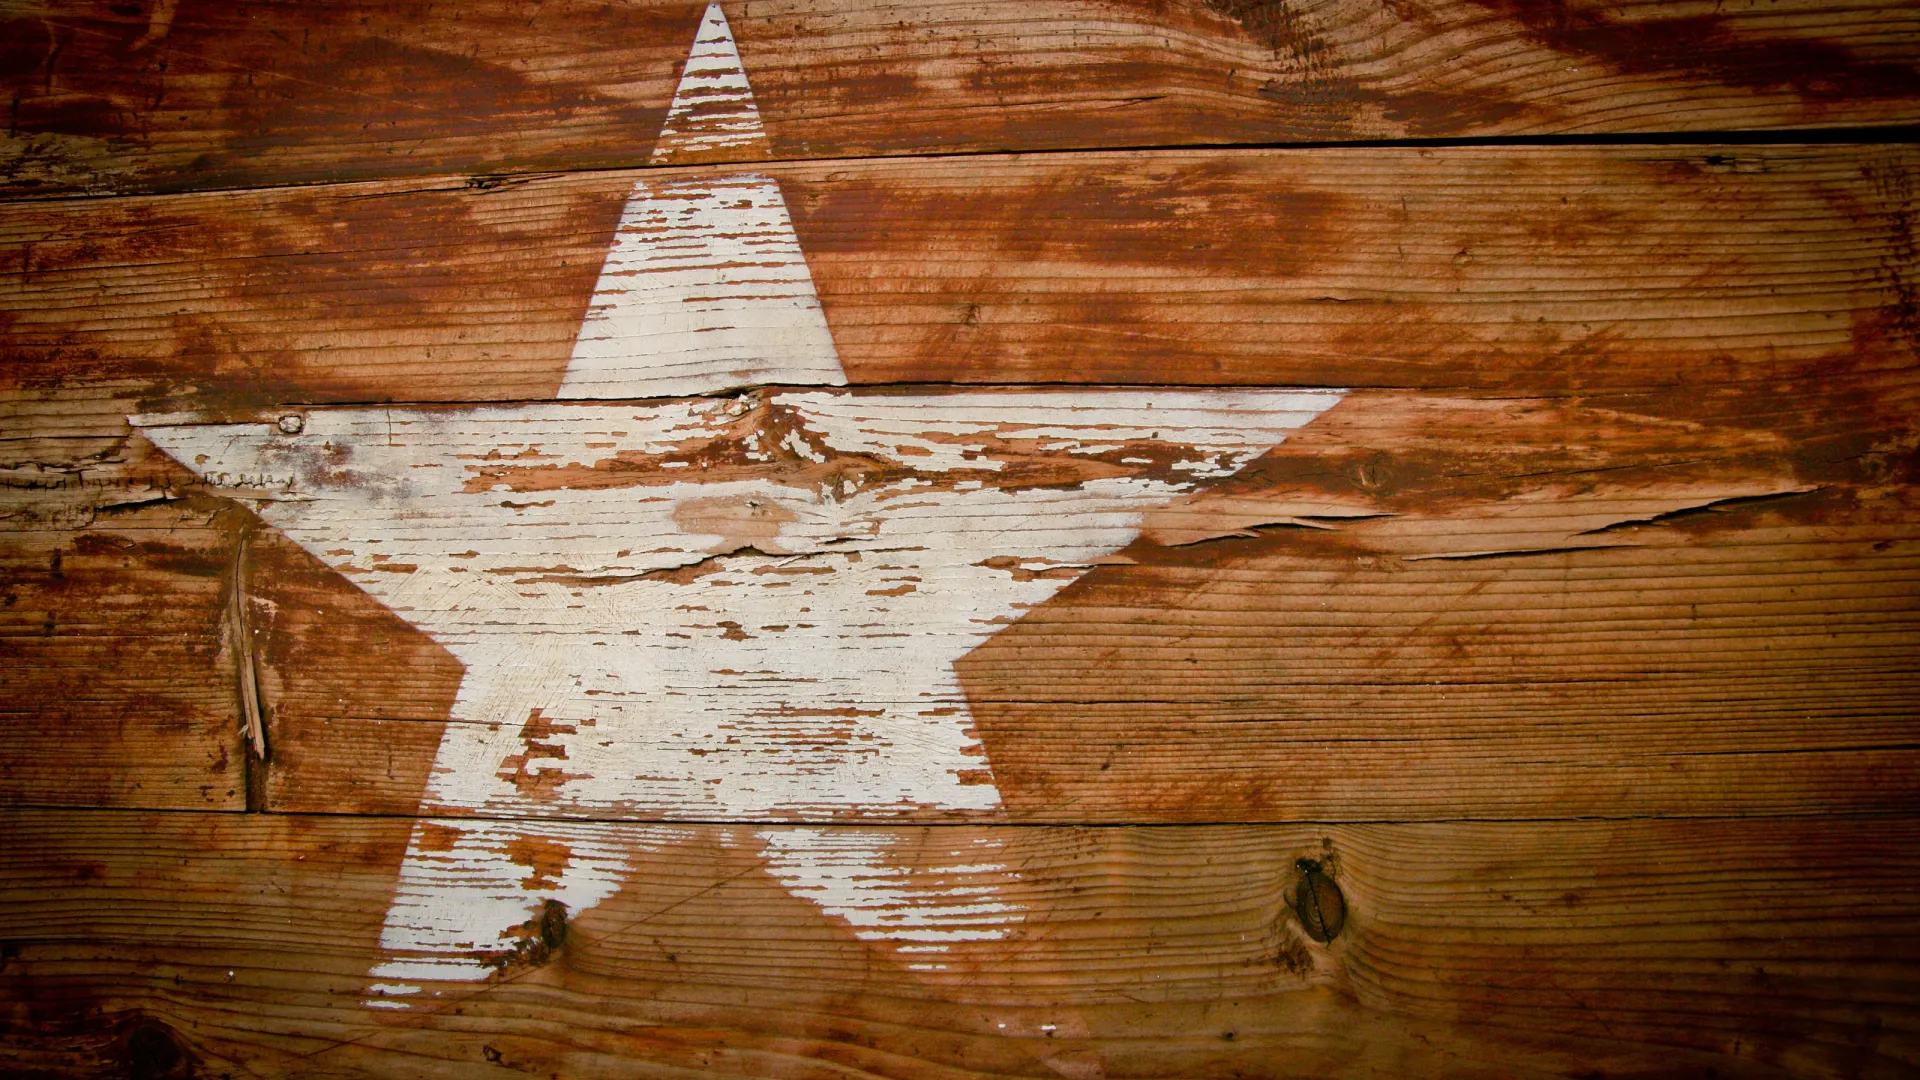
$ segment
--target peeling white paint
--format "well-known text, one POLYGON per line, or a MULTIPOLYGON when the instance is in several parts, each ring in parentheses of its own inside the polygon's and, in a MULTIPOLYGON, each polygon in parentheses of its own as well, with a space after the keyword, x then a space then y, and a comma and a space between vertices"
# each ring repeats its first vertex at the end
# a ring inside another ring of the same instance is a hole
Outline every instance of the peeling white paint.
MULTIPOLYGON (((952 665, 967 652, 1137 536, 1144 513, 1194 489, 1200 478, 1181 464, 1202 459, 1236 469, 1339 399, 1329 391, 1061 391, 908 396, 813 390, 768 395, 764 422, 784 425, 790 464, 726 478, 645 466, 645 460, 741 437, 740 402, 705 399, 639 405, 557 404, 465 409, 314 409, 294 436, 271 424, 148 427, 157 446, 210 481, 278 492, 258 505, 261 517, 448 649, 466 667, 422 809, 531 819, 573 816, 840 823, 930 812, 992 814, 1000 802, 952 665), (1047 463, 1071 470, 1118 436, 1157 440, 1165 465, 1059 486, 1047 463), (886 467, 884 482, 831 472, 835 460, 886 467), (927 411, 936 440, 915 432, 910 419, 927 411), (952 483, 967 471, 1001 486, 952 483), (1014 465, 1043 481, 1022 487, 1014 465)), ((503 825, 445 853, 410 852, 387 947, 415 958, 385 977, 483 975, 470 950, 527 917, 503 843, 530 822, 503 825)), ((865 933, 888 933, 896 922, 861 922, 873 908, 833 875, 860 846, 799 850, 824 830, 769 844, 771 867, 865 933)), ((568 869, 571 904, 595 901, 617 876, 612 853, 568 869)), ((862 897, 894 896, 906 911, 922 905, 891 870, 875 864, 862 897)))
POLYGON ((514 948, 536 932, 526 924, 537 918, 547 900, 559 901, 571 916, 597 905, 616 891, 634 854, 665 842, 662 827, 587 822, 426 819, 417 821, 380 941, 387 958, 371 974, 384 981, 370 986, 369 1006, 406 1008, 406 1003, 390 999, 418 994, 421 988, 410 980, 468 980, 511 965, 514 948))
POLYGON ((659 164, 725 150, 766 149, 765 133, 730 26, 717 0, 708 5, 650 161, 659 164))
POLYGON ((757 384, 839 385, 846 379, 777 180, 752 174, 673 181, 639 179, 631 193, 584 319, 559 395, 563 398, 631 398, 688 395, 757 384))
MULTIPOLYGON (((756 173, 674 180, 639 179, 630 193, 587 311, 558 396, 562 398, 641 398, 700 394, 758 384, 842 385, 845 376, 777 179, 756 173)), ((708 6, 652 158, 656 161, 765 144, 763 128, 727 21, 717 1, 708 6)))
MULTIPOLYGON (((1229 476, 1331 405, 1340 392, 1285 390, 1170 391, 1077 389, 1072 391, 1011 391, 987 394, 961 392, 885 399, 831 394, 788 393, 780 400, 802 410, 835 450, 850 454, 870 453, 906 461, 924 472, 1001 471, 1004 463, 981 454, 975 445, 985 436, 1002 443, 1031 443, 1035 454, 1101 455, 1158 443, 1177 456, 1170 466, 1203 477, 1229 476)), ((1130 458, 1131 463, 1152 464, 1151 458, 1130 458)))
POLYGON ((780 471, 725 480, 631 464, 738 430, 728 402, 696 400, 642 406, 542 405, 452 410, 312 409, 303 433, 288 436, 270 424, 148 428, 154 443, 213 482, 273 487, 283 495, 259 506, 261 517, 446 647, 466 668, 424 806, 499 814, 820 821, 997 807, 952 663, 1068 582, 1068 577, 1013 574, 1007 567, 1085 568, 1134 541, 1144 513, 1194 488, 1178 454, 1159 474, 1099 476, 1070 487, 935 487, 957 469, 993 476, 1014 463, 1028 470, 1122 431, 1207 440, 1204 456, 1239 466, 1337 399, 1328 392, 1071 391, 942 395, 932 425, 950 434, 933 449, 904 426, 930 399, 815 391, 773 395, 771 408, 799 420, 784 438, 802 466, 849 454, 888 465, 895 478, 863 488, 853 476, 817 484, 780 471), (719 553, 696 578, 661 576, 719 553), (1044 430, 1052 452, 1024 442, 1044 430))
POLYGON ((1025 910, 1005 899, 1016 882, 997 838, 976 835, 966 838, 971 850, 943 851, 908 832, 840 827, 763 829, 758 834, 767 847, 770 872, 790 890, 846 921, 859 939, 895 943, 910 970, 937 971, 948 967, 937 958, 956 943, 1006 940, 1025 910), (955 858, 987 861, 946 863, 955 858))
MULTIPOLYGON (((1339 391, 1056 390, 893 395, 791 390, 752 401, 693 400, 444 409, 310 409, 300 429, 135 418, 158 446, 215 487, 248 490, 262 518, 446 648, 466 669, 420 808, 447 817, 416 822, 384 930, 368 1006, 405 1009, 427 981, 483 979, 499 968, 549 899, 578 916, 620 887, 633 853, 665 841, 670 826, 568 818, 812 822, 757 831, 770 874, 871 941, 888 943, 911 969, 938 971, 950 949, 1005 940, 1025 914, 1009 897, 1016 876, 995 848, 933 854, 894 831, 846 824, 924 815, 996 817, 1000 799, 952 665, 968 651, 1138 536, 1144 513, 1238 470, 1339 399, 1339 391)), ((751 174, 636 183, 597 283, 559 397, 657 399, 758 384, 835 385, 846 381, 777 181, 751 174)), ((710 4, 654 156, 656 160, 765 142, 724 16, 710 4)))

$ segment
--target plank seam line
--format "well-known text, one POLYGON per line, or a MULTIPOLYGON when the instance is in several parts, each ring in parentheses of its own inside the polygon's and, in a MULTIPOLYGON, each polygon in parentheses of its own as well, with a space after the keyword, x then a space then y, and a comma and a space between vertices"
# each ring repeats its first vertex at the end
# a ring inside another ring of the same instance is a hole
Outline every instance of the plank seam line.
POLYGON ((1655 146, 1708 149, 1719 146, 1790 148, 1806 146, 1912 146, 1920 142, 1920 123, 1841 127, 1499 136, 1475 136, 1356 140, 1140 144, 1025 149, 998 147, 980 149, 834 157, 783 157, 692 165, 636 163, 631 165, 551 168, 518 171, 421 174, 417 176, 370 176, 347 180, 294 181, 243 186, 161 186, 122 192, 73 192, 41 195, 19 194, 0 197, 0 207, 23 205, 308 189, 345 188, 377 184, 403 184, 410 180, 454 180, 453 185, 400 189, 410 191, 489 191, 538 179, 593 173, 613 174, 672 170, 692 175, 787 166, 937 161, 996 156, 1029 159, 1071 155, 1341 150, 1587 148, 1655 146))
POLYGON ((503 817, 471 814, 395 813, 261 809, 257 810, 166 807, 114 807, 16 803, 4 806, 6 812, 138 815, 143 814, 192 815, 250 820, 274 817, 292 820, 396 821, 445 820, 480 822, 641 826, 836 829, 858 830, 946 828, 953 829, 1180 829, 1227 827, 1280 829, 1332 827, 1478 825, 1508 826, 1595 823, 1833 821, 1920 821, 1920 810, 1838 811, 1813 810, 1789 813, 1576 815, 1521 817, 1474 816, 1403 818, 1212 819, 1201 821, 935 820, 906 818, 826 821, 759 819, 556 817, 503 817))
MULTIPOLYGON (((149 418, 169 417, 167 426, 226 426, 261 412, 291 409, 338 410, 442 408, 500 408, 517 406, 652 407, 664 402, 699 400, 736 400, 764 393, 774 395, 827 393, 850 396, 882 396, 905 391, 1006 392, 1053 390, 1088 392, 1111 391, 1151 391, 1171 394, 1219 391, 1301 390, 1402 390, 1432 394, 1432 389, 1303 382, 1273 383, 1096 383, 1063 381, 985 382, 958 382, 929 380, 835 385, 774 383, 751 383, 708 392, 650 397, 600 398, 526 398, 282 401, 225 410, 185 410, 180 413, 134 414, 149 418)), ((52 438, 100 438, 104 435, 51 435, 0 437, 0 443, 52 438)), ((1490 401, 1511 399, 1504 396, 1484 398, 1490 401)), ((1511 400, 1542 400, 1537 396, 1511 400)))

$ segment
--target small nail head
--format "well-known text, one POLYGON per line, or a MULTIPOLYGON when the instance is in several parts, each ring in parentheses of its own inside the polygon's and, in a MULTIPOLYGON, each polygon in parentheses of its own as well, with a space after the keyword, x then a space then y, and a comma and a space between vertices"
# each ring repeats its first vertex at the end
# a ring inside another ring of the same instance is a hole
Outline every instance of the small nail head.
POLYGON ((284 434, 292 435, 301 433, 304 428, 304 418, 298 414, 287 414, 280 417, 277 422, 277 429, 284 434))

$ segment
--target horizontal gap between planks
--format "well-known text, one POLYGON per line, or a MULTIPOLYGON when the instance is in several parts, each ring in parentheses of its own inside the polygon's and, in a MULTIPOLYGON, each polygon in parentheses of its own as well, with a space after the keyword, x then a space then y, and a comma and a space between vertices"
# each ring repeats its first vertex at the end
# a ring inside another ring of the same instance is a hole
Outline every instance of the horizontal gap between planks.
MULTIPOLYGON (((505 408, 525 406, 650 407, 669 402, 697 400, 736 400, 763 393, 772 395, 844 392, 872 396, 919 391, 971 393, 1039 391, 1209 393, 1243 391, 1320 390, 1346 392, 1385 392, 1427 395, 1470 394, 1476 401, 1501 402, 1601 401, 1636 394, 1640 388, 1582 391, 1516 392, 1509 388, 1478 388, 1472 383, 1419 385, 1344 381, 1338 384, 1306 381, 1282 383, 1127 383, 1062 381, 962 382, 947 380, 855 382, 832 384, 757 383, 694 394, 625 398, 513 398, 284 400, 268 405, 251 405, 226 411, 206 409, 138 414, 148 426, 222 426, 253 422, 267 423, 288 410, 336 410, 505 408)), ((107 433, 26 435, 0 434, 0 445, 32 441, 65 440, 97 440, 107 433)), ((1586 472, 1642 467, 1637 464, 1580 470, 1586 472)), ((1670 464, 1692 464, 1696 458, 1670 464)))
POLYGON ((1582 823, 1676 822, 1840 821, 1920 821, 1920 812, 1811 811, 1794 813, 1573 815, 1513 817, 1387 817, 1252 819, 1226 818, 1190 821, 955 820, 889 819, 819 821, 752 818, 677 818, 575 816, 535 817, 456 813, 440 814, 424 812, 411 814, 338 811, 72 805, 53 803, 8 803, 0 812, 51 812, 132 815, 146 814, 277 817, 292 819, 393 821, 438 820, 508 823, 622 825, 626 826, 881 829, 960 828, 973 829, 1180 829, 1228 827, 1291 828, 1366 826, 1503 825, 1519 826, 1582 823))
POLYGON ((795 157, 695 164, 655 164, 640 161, 627 165, 532 170, 523 172, 424 173, 417 176, 388 176, 237 186, 157 186, 129 192, 88 192, 0 197, 0 206, 168 196, 345 187, 364 184, 403 185, 414 179, 423 182, 419 190, 484 190, 546 178, 588 173, 641 172, 666 170, 718 172, 770 167, 890 162, 934 161, 997 156, 1032 159, 1071 155, 1200 152, 1466 148, 1513 149, 1536 147, 1593 148, 1641 146, 1710 147, 1718 146, 1905 145, 1920 143, 1920 124, 1712 131, 1516 135, 1357 140, 1139 144, 1037 149, 996 148, 840 157, 795 157), (457 184, 428 186, 431 181, 452 179, 457 184))
MULTIPOLYGON (((814 393, 857 392, 864 396, 883 396, 888 393, 924 390, 983 393, 1052 390, 1095 393, 1105 391, 1188 393, 1203 392, 1319 390, 1340 391, 1401 389, 1406 392, 1443 393, 1447 390, 1346 384, 1292 383, 1281 385, 1264 383, 1200 384, 1175 383, 999 382, 960 382, 932 380, 877 383, 808 384, 764 383, 693 394, 634 398, 539 398, 286 401, 267 406, 250 406, 229 411, 189 410, 140 414, 145 426, 227 426, 235 423, 268 422, 275 418, 264 414, 293 410, 335 410, 505 408, 525 406, 651 407, 661 403, 694 400, 735 400, 762 393, 781 395, 814 393)), ((1485 400, 1542 400, 1538 395, 1515 395, 1509 392, 1485 400)), ((40 437, 11 436, 0 438, 0 443, 40 437)), ((66 438, 99 438, 92 435, 66 438)))

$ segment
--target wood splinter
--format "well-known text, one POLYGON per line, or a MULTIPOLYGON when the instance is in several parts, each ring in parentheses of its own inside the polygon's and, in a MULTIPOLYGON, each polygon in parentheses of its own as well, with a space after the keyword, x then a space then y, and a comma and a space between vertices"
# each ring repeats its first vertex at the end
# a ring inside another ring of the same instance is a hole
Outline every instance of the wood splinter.
POLYGON ((242 727, 249 749, 256 760, 265 761, 267 754, 264 713, 256 659, 246 613, 245 585, 246 577, 246 560, 252 532, 250 527, 243 526, 237 538, 232 587, 229 591, 228 621, 235 648, 235 660, 242 727))

